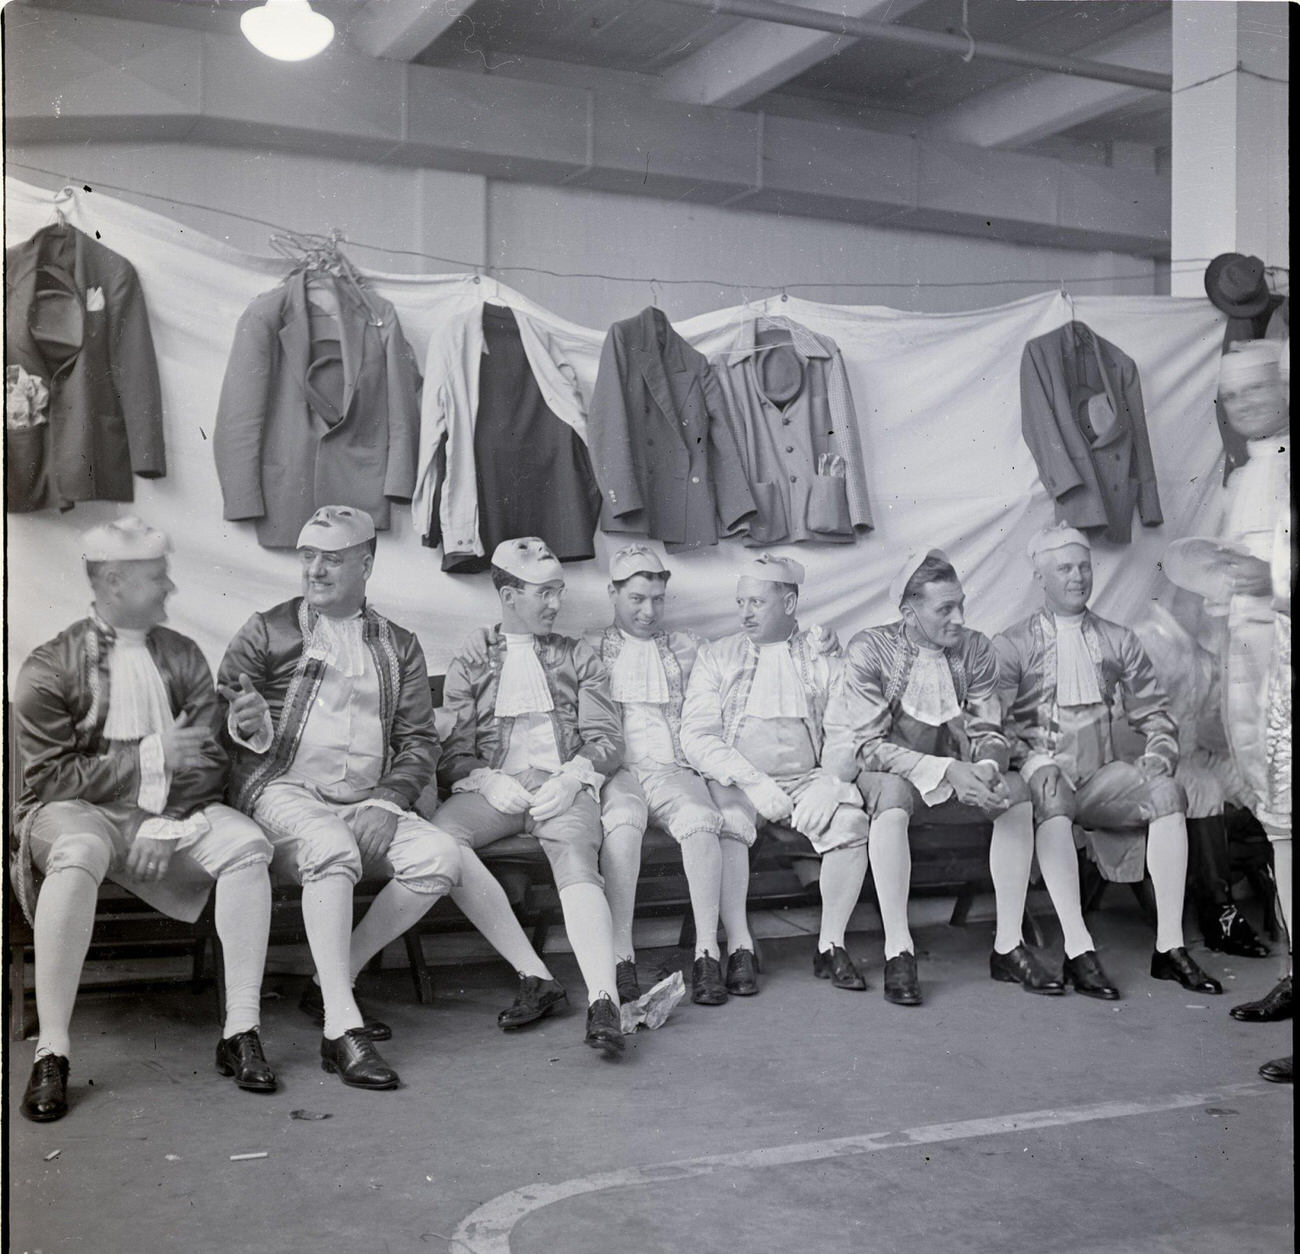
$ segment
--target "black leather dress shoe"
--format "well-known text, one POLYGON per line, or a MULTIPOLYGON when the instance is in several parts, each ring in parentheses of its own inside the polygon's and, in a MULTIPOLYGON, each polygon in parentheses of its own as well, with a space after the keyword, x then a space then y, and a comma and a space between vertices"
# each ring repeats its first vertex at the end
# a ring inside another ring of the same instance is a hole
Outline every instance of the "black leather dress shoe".
POLYGON ((68 1111, 66 1094, 69 1071, 69 1063, 67 1057, 51 1054, 45 1054, 35 1060, 20 1108, 23 1115, 30 1120, 37 1122, 50 1122, 62 1118, 68 1111))
POLYGON ((885 999, 895 1004, 907 1006, 921 1005, 922 999, 915 956, 911 951, 905 951, 885 961, 883 977, 883 994, 885 999))
POLYGON ((1292 1018, 1292 977, 1288 974, 1263 998, 1232 1007, 1229 1012, 1234 1019, 1245 1022, 1276 1022, 1292 1018))
POLYGON ((1201 919, 1200 923, 1204 944, 1210 950, 1240 957, 1259 958, 1268 956, 1271 950, 1262 942, 1249 923, 1234 905, 1227 905, 1215 916, 1201 919))
POLYGON ((515 1031, 552 1013, 562 1004, 567 1004, 567 993, 557 981, 534 976, 522 976, 516 997, 511 1006, 499 1013, 497 1021, 502 1031, 515 1031))
POLYGON ((746 948, 732 950, 727 961, 725 980, 725 988, 728 993, 737 996, 752 996, 759 992, 757 959, 753 950, 746 948))
POLYGON ((696 1004, 714 1006, 725 1004, 728 999, 728 993, 719 959, 710 955, 703 955, 695 959, 692 970, 692 1001, 696 1004))
POLYGON ((244 1090, 260 1092, 273 1092, 277 1086, 276 1074, 266 1061, 257 1029, 252 1029, 229 1038, 220 1038, 217 1044, 215 1062, 217 1071, 224 1076, 233 1076, 237 1086, 244 1090))
POLYGON ((867 982, 844 947, 833 945, 829 952, 817 951, 814 958, 814 977, 831 980, 833 987, 853 991, 864 991, 867 987, 867 982))
POLYGON ((1031 950, 1022 943, 1006 954, 993 950, 990 954, 990 975, 993 980, 1011 983, 1019 983, 1025 991, 1043 995, 1063 995, 1065 990, 1062 981, 1048 973, 1031 950))
POLYGON ((585 1043, 609 1055, 623 1052, 625 1041, 621 1026, 621 1018, 619 1010, 608 995, 603 995, 588 1006, 586 1021, 585 1043))
POLYGON ((1222 985, 1203 971, 1190 956, 1184 946, 1167 951, 1154 950, 1151 962, 1150 973, 1153 978, 1177 981, 1187 990, 1207 995, 1222 994, 1222 985))
POLYGON ((1293 1083, 1293 1055, 1268 1061, 1260 1066, 1259 1073, 1262 1078, 1275 1083, 1293 1083))
POLYGON ((616 989, 620 1004, 635 1002, 641 996, 635 959, 619 960, 616 964, 616 989))
MULTIPOLYGON (((325 1015, 322 990, 313 980, 308 980, 299 1002, 299 1009, 315 1022, 318 1026, 324 1027, 325 1015)), ((356 1004, 363 1018, 363 1028, 353 1029, 362 1033, 373 1041, 389 1040, 392 1035, 391 1028, 386 1024, 374 1018, 357 998, 356 1004)))
POLYGON ((363 1034, 361 1029, 350 1029, 336 1039, 322 1037, 320 1049, 323 1070, 338 1075, 345 1085, 372 1090, 387 1090, 397 1088, 400 1082, 398 1074, 384 1062, 371 1039, 363 1034))
POLYGON ((1066 957, 1063 968, 1064 979, 1077 993, 1105 1000, 1120 1000, 1120 992, 1112 983, 1104 971, 1094 950, 1087 950, 1073 958, 1066 957))

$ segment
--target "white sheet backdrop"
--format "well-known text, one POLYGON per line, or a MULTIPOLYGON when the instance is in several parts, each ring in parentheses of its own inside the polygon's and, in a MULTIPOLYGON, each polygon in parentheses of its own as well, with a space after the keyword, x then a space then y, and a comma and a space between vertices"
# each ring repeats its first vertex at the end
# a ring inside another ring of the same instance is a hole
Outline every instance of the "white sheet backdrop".
MULTIPOLYGON (((1057 291, 984 311, 931 315, 776 298, 701 315, 675 325, 706 355, 724 349, 747 313, 781 312, 836 340, 843 351, 858 412, 876 528, 854 546, 779 546, 808 567, 801 617, 834 625, 842 636, 892 618, 885 588, 910 547, 938 544, 951 554, 967 586, 969 622, 991 634, 1023 616, 1036 605, 1024 543, 1053 513, 1019 429, 1019 365, 1024 342, 1077 316, 1132 356, 1140 368, 1165 520, 1162 528, 1137 528, 1132 545, 1096 547, 1096 608, 1130 621, 1165 584, 1157 566, 1166 544, 1186 534, 1211 534, 1221 494, 1221 448, 1211 409, 1224 317, 1205 300, 1151 297, 1067 297, 1057 291)), ((174 543, 171 625, 196 638, 215 667, 227 641, 249 615, 297 593, 299 576, 294 554, 260 549, 251 524, 225 524, 211 447, 213 417, 237 318, 253 297, 275 285, 287 268, 279 259, 250 257, 163 217, 98 194, 78 193, 68 219, 132 261, 143 284, 159 361, 166 417, 168 477, 137 481, 134 504, 88 503, 62 515, 52 511, 7 517, 9 673, 33 647, 84 613, 89 599, 79 560, 79 533, 104 519, 133 510, 170 533, 174 543)), ((496 599, 487 576, 449 576, 440 571, 440 551, 421 547, 407 510, 398 509, 393 530, 382 535, 370 597, 381 611, 419 634, 432 672, 443 671, 466 634, 495 618, 496 599)), ((549 324, 567 345, 586 396, 592 391, 604 331, 571 324, 490 278, 375 275, 370 282, 395 308, 420 362, 442 318, 486 298, 514 306, 549 324)), ((731 586, 736 568, 753 554, 736 541, 671 561, 670 606, 674 621, 712 635, 733 629, 731 586)), ((568 598, 559 628, 573 632, 608 618, 604 562, 616 544, 601 535, 597 561, 568 566, 568 598)), ((6 242, 16 243, 54 219, 49 192, 6 179, 6 242)))

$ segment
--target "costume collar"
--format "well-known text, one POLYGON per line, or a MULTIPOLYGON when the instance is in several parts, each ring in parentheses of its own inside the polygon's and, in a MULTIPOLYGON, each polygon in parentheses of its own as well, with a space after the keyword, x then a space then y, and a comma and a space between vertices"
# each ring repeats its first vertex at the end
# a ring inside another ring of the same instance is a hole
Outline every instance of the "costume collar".
POLYGON ((759 330, 783 329, 789 332, 795 351, 805 358, 831 359, 834 355, 834 348, 830 342, 793 320, 783 316, 761 315, 743 322, 730 349, 723 354, 729 365, 753 356, 761 349, 772 346, 758 344, 759 330))

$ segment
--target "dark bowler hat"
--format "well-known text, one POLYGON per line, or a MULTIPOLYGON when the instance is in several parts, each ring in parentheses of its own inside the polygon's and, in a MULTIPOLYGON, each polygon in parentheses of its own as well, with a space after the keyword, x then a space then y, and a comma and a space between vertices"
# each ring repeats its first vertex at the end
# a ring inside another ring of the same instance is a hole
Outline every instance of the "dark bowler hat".
POLYGON ((1213 259, 1207 267, 1204 280, 1207 296, 1216 307, 1232 317, 1252 317, 1264 311, 1268 304, 1270 294, 1265 278, 1265 264, 1256 256, 1245 256, 1239 253, 1224 253, 1213 259))

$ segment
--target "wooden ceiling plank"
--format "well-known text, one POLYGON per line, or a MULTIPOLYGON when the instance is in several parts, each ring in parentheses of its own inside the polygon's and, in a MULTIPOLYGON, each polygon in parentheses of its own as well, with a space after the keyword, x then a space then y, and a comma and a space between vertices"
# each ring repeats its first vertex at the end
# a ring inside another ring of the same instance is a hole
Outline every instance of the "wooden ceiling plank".
POLYGON ((474 0, 368 0, 348 27, 348 37, 353 46, 370 56, 399 61, 412 61, 443 33, 450 28, 471 5, 474 0))

